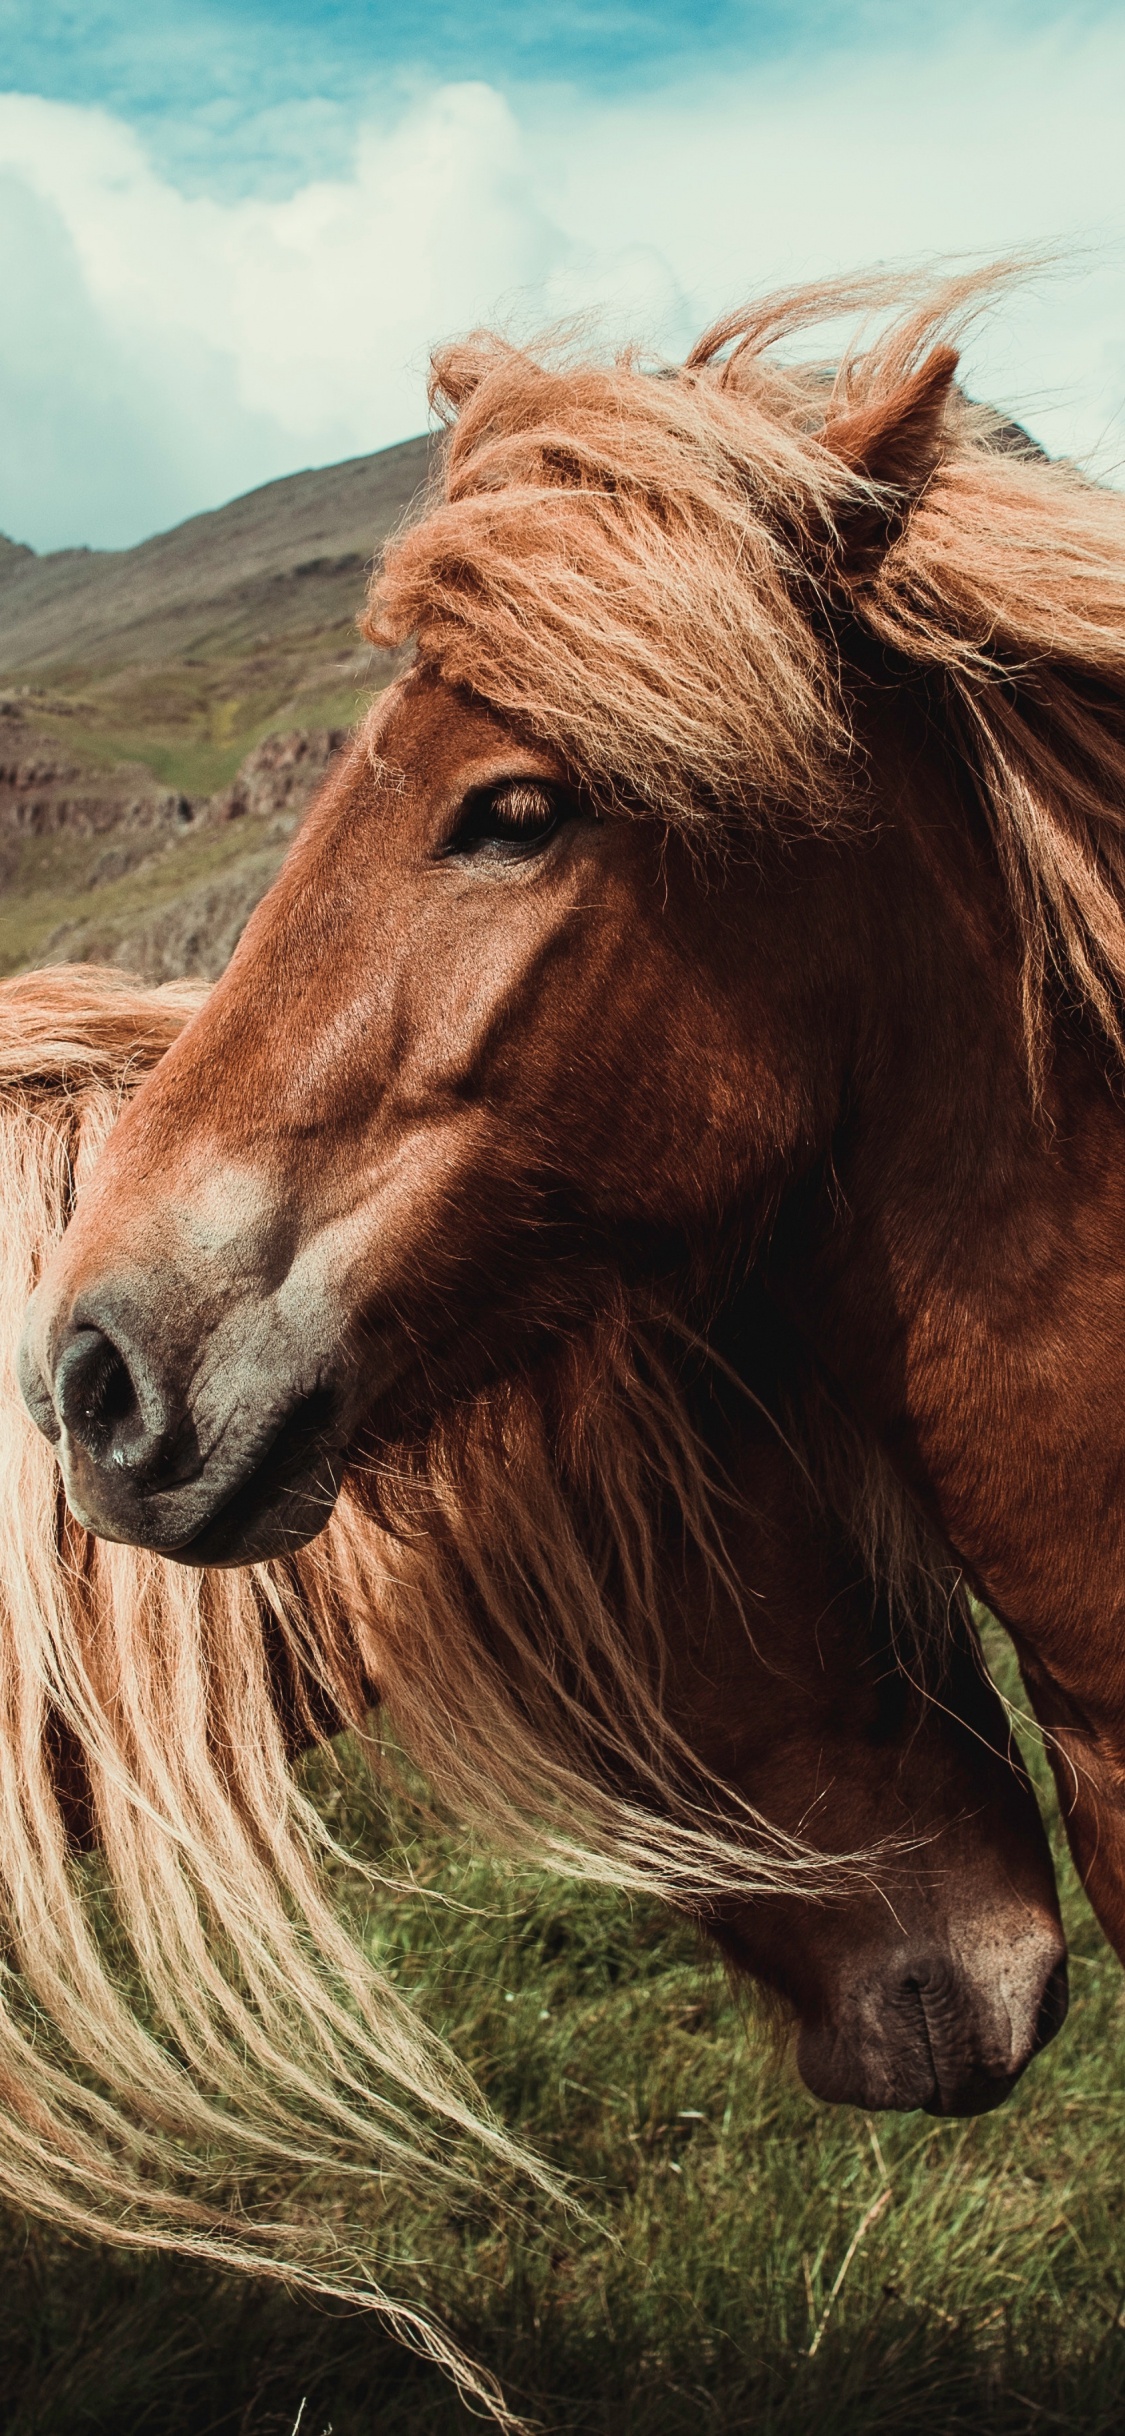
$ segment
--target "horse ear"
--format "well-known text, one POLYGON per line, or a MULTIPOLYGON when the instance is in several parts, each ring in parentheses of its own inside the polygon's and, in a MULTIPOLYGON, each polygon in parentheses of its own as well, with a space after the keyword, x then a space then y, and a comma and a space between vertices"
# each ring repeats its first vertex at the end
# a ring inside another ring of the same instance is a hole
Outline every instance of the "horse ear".
POLYGON ((839 573, 850 579, 872 573, 899 532, 940 458, 944 423, 958 357, 954 349, 941 344, 896 388, 828 419, 823 435, 824 445, 852 471, 880 489, 885 497, 845 503, 838 514, 838 545, 833 554, 839 573))
POLYGON ((430 406, 444 422, 451 421, 466 405, 500 356, 500 348, 478 334, 472 334, 464 340, 450 342, 435 349, 431 356, 428 394, 430 406))

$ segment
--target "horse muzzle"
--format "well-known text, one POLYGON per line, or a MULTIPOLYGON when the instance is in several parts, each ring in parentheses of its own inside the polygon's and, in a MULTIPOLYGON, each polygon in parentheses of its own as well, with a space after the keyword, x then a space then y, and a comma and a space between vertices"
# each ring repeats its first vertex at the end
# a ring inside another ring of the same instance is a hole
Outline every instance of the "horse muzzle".
POLYGON ((810 2091, 827 2102, 855 2104, 869 2110, 920 2110, 940 2116, 977 2116, 1003 2103, 1034 2056, 1057 2034, 1067 2014, 1068 1988, 1065 1943, 1057 1923, 1022 1915, 1006 1934, 1001 1924, 990 1922, 975 1951, 962 1940, 958 1951, 906 1946, 869 1971, 861 1967, 838 1987, 834 2003, 820 2020, 802 2022, 797 2045, 797 2064, 810 2091))
MULTIPOLYGON (((150 1296, 125 1279, 78 1300, 53 1329, 33 1302, 20 1353, 21 1386, 31 1416, 56 1449, 70 1506, 78 1522, 100 1536, 149 1548, 190 1565, 239 1565, 292 1551, 316 1535, 329 1519, 343 1477, 342 1451, 353 1427, 352 1398, 334 1382, 330 1360, 317 1357, 316 1330, 305 1326, 299 1347, 274 1297, 239 1307, 210 1331, 201 1350, 184 1348, 181 1360, 158 1362, 150 1350, 159 1333, 147 1325, 150 1296)), ((162 1306, 176 1308, 174 1279, 162 1306)))

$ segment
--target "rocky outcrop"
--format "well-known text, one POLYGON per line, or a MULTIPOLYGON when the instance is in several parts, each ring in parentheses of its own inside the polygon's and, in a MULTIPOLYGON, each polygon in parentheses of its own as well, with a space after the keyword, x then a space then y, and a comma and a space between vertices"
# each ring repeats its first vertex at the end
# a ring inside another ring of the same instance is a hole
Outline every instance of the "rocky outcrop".
POLYGON ((153 902, 123 909, 92 906, 89 915, 62 923, 49 936, 36 962, 106 961, 156 982, 190 974, 213 979, 223 970, 254 907, 272 881, 308 805, 346 741, 347 730, 332 728, 269 736, 248 755, 230 786, 208 799, 166 798, 156 789, 145 812, 139 800, 121 803, 112 843, 90 868, 86 886, 92 892, 129 876, 153 902))
POLYGON ((190 824, 195 814, 191 799, 179 793, 144 785, 144 773, 110 772, 105 784, 90 783, 89 774, 46 757, 0 767, 0 836, 43 837, 65 833, 83 839, 118 833, 174 835, 190 824))
POLYGON ((111 833, 174 834, 192 821, 193 809, 189 797, 162 787, 145 765, 122 762, 100 772, 80 763, 51 737, 37 733, 22 702, 0 695, 0 839, 47 838, 65 833, 84 840, 111 833))
POLYGON ((278 872, 286 846, 281 843, 243 856, 219 877, 189 885, 173 899, 130 923, 89 921, 59 926, 41 962, 105 962, 155 983, 190 975, 215 980, 226 966, 250 916, 278 872))
POLYGON ((230 786, 209 800, 200 813, 209 821, 228 821, 244 817, 284 818, 292 813, 295 825, 347 738, 347 729, 332 728, 313 731, 298 730, 269 736, 248 755, 230 786))

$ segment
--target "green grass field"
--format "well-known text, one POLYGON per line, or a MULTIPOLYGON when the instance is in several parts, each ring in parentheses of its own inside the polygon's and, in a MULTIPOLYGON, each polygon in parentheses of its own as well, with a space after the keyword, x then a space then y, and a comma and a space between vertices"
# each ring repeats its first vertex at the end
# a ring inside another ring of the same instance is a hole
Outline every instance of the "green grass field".
MULTIPOLYGON (((384 1799, 345 1749, 337 1776, 319 1761, 319 1790, 346 1842, 407 1860, 429 1893, 367 1917, 371 1946, 473 2066, 499 2110, 575 2178, 589 2221, 567 2222, 546 2211, 518 2233, 497 2223, 487 2194, 444 2215, 404 2199, 380 2219, 388 2283, 439 2312, 541 2428, 600 2436, 847 2436, 967 2431, 1118 2430, 1125 2419, 1125 1982, 1062 1863, 1073 1956, 1071 2020, 999 2115, 959 2124, 827 2110, 806 2097, 774 2032, 738 2001, 692 1931, 660 1911, 498 1866, 384 1799)), ((95 2250, 9 2219, 0 2287, 0 2427, 25 2436, 290 2436, 448 2436, 474 2425, 442 2378, 398 2349, 374 2322, 173 2261, 95 2250)), ((355 2204, 325 2192, 327 2211, 355 2204)))

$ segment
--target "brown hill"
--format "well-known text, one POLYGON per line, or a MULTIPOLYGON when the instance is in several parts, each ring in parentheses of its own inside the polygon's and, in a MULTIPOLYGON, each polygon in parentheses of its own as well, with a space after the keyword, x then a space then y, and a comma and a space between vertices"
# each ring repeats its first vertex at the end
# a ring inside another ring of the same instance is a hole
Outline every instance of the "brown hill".
POLYGON ((270 736, 248 756, 230 787, 200 804, 153 788, 124 807, 106 842, 104 828, 84 831, 100 840, 81 892, 69 891, 65 915, 38 944, 34 962, 107 961, 157 982, 191 973, 215 979, 227 961, 252 910, 272 880, 305 810, 349 731, 335 728, 270 736))
POLYGON ((356 628, 369 564, 426 482, 429 443, 422 437, 366 457, 277 481, 127 551, 35 553, 0 537, 0 971, 53 956, 98 955, 164 976, 174 970, 217 971, 268 878, 330 753, 391 667, 360 643, 356 628))
POLYGON ((353 617, 366 565, 425 482, 429 444, 424 436, 355 460, 277 480, 137 546, 123 551, 66 550, 41 556, 8 542, 0 547, 0 679, 35 678, 48 686, 79 666, 89 674, 116 672, 206 648, 222 627, 239 632, 255 621, 270 634, 308 623, 312 603, 317 623, 353 617))

